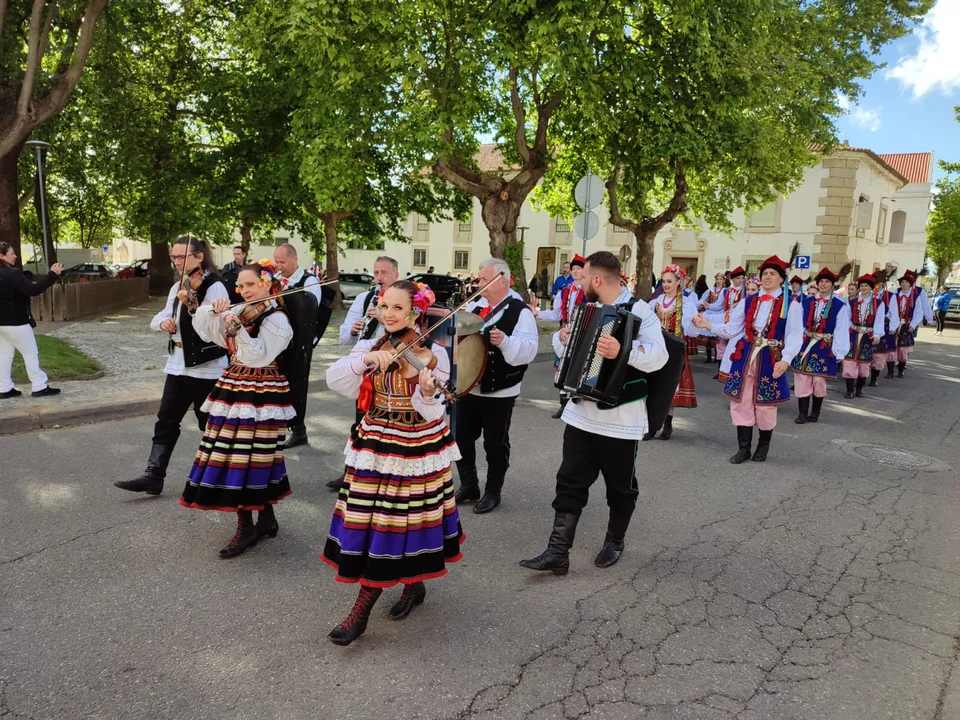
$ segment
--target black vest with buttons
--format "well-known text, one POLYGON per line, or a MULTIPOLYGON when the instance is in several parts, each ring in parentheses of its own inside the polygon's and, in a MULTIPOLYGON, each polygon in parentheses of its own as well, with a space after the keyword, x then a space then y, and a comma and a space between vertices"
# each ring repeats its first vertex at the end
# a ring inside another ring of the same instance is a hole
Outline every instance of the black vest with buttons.
MULTIPOLYGON (((224 356, 228 353, 224 348, 214 343, 206 343, 197 334, 192 325, 192 316, 187 308, 179 303, 179 299, 174 299, 173 316, 177 321, 178 328, 181 339, 185 368, 192 368, 224 356)), ((198 303, 202 303, 208 289, 215 283, 222 282, 220 277, 214 273, 210 273, 204 279, 196 292, 198 303)), ((168 350, 171 355, 174 351, 174 344, 171 336, 168 345, 168 350)))
MULTIPOLYGON (((486 368, 479 384, 481 393, 490 393, 518 385, 522 380, 528 366, 524 365, 514 366, 506 362, 500 349, 488 343, 488 351, 486 368)), ((529 309, 523 301, 514 297, 509 297, 503 307, 503 314, 496 323, 494 327, 509 336, 513 333, 522 312, 529 309)), ((498 312, 502 304, 498 304, 492 311, 498 312)))

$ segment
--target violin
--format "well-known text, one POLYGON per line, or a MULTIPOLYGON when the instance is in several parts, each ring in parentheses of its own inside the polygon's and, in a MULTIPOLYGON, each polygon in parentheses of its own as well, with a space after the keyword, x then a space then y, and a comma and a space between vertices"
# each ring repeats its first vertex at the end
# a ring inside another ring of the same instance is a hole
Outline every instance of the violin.
POLYGON ((197 293, 204 280, 202 266, 198 266, 189 272, 182 275, 180 285, 182 290, 186 290, 186 300, 183 304, 187 306, 190 310, 195 310, 199 305, 199 301, 197 293))
MULTIPOLYGON (((437 364, 437 358, 431 350, 422 346, 422 338, 416 329, 408 328, 402 332, 388 335, 388 340, 394 349, 398 351, 395 362, 388 366, 387 371, 399 370, 403 376, 408 379, 416 377, 425 369, 434 370, 437 364)), ((448 403, 455 403, 457 398, 455 388, 434 376, 437 388, 448 403)))
POLYGON ((235 337, 239 331, 241 327, 250 327, 263 315, 272 308, 272 300, 262 300, 249 303, 240 308, 233 317, 239 322, 226 322, 225 334, 230 337, 235 337))

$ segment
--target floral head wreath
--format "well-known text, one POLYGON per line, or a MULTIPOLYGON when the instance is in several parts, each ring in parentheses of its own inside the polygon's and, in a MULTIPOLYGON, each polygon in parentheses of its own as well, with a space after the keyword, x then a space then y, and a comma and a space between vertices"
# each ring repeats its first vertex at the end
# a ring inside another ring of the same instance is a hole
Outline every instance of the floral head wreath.
POLYGON ((687 275, 686 271, 682 269, 682 268, 675 264, 672 264, 665 267, 662 274, 668 273, 672 273, 682 280, 686 279, 687 275))
POLYGON ((421 283, 415 283, 419 291, 413 296, 413 314, 418 315, 426 312, 436 300, 435 294, 428 285, 421 283))
POLYGON ((280 276, 276 264, 271 259, 263 258, 256 263, 260 268, 260 279, 259 284, 264 287, 272 287, 273 289, 281 291, 285 289, 288 283, 287 279, 280 276))
POLYGON ((754 276, 747 279, 746 282, 755 284, 759 287, 761 285, 760 281, 760 277, 754 276))

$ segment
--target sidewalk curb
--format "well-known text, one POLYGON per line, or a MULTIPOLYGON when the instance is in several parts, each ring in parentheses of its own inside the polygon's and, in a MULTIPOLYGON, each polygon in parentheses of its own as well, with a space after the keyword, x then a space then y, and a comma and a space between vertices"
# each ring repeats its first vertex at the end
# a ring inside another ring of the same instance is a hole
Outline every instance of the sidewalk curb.
MULTIPOLYGON (((160 404, 160 393, 130 401, 115 401, 97 405, 89 405, 80 408, 60 409, 41 409, 25 410, 0 419, 0 436, 17 434, 40 429, 50 429, 56 426, 68 426, 156 414, 160 404)), ((319 392, 328 392, 329 388, 323 378, 317 378, 311 381, 311 394, 319 392)), ((552 352, 539 352, 532 363, 552 362, 554 357, 552 352)))
POLYGON ((94 405, 81 408, 32 410, 14 414, 0 420, 0 435, 10 435, 34 430, 105 421, 155 414, 159 408, 160 398, 159 394, 152 397, 123 402, 112 402, 101 405, 94 405))

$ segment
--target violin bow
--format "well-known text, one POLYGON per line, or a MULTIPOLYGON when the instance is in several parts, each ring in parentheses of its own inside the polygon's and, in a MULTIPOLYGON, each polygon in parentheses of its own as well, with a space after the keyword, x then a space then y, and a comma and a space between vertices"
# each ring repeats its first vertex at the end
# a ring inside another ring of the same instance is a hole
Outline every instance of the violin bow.
POLYGON ((279 293, 255 300, 245 301, 228 306, 223 312, 249 305, 275 299, 289 295, 306 291, 316 287, 322 287, 339 282, 339 277, 320 282, 316 285, 310 285, 283 291, 279 293))

